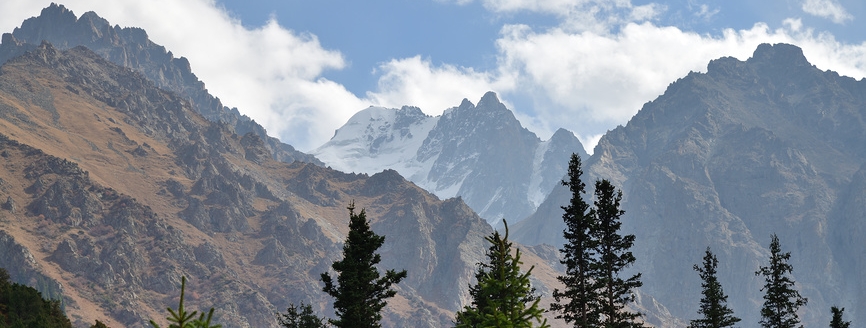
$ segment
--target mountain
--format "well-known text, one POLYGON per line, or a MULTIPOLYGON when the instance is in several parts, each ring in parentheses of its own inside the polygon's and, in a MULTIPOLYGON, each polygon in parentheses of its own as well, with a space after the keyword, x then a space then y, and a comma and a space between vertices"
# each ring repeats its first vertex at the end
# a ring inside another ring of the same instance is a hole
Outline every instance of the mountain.
MULTIPOLYGON (((318 275, 342 256, 340 250, 347 233, 348 203, 366 209, 374 231, 387 237, 380 252, 383 268, 408 269, 409 277, 396 286, 398 293, 385 309, 383 324, 387 327, 439 327, 451 325, 455 314, 468 300, 468 287, 486 248, 484 238, 494 230, 459 198, 442 200, 388 169, 372 175, 341 172, 302 161, 287 163, 274 160, 264 139, 252 132, 238 134, 233 125, 201 116, 186 98, 162 89, 142 74, 110 62, 82 45, 64 51, 45 42, 0 65, 0 200, 0 266, 8 269, 13 281, 35 287, 46 297, 62 300, 66 313, 77 327, 89 327, 97 319, 112 327, 146 327, 147 320, 165 318, 165 308, 176 305, 181 277, 187 277, 187 307, 197 309, 216 308, 216 321, 227 327, 277 327, 276 314, 292 303, 309 302, 320 315, 332 316, 331 299, 322 293, 318 275)), ((547 307, 561 269, 552 246, 521 247, 525 266, 534 266, 532 281, 547 307)), ((642 301, 635 306, 648 314, 647 321, 661 327, 677 321, 651 297, 639 292, 642 301)), ((552 321, 554 328, 565 323, 552 321)))
MULTIPOLYGON (((690 266, 700 262, 704 249, 709 245, 719 258, 719 275, 735 314, 742 318, 745 326, 758 324, 762 280, 754 274, 760 265, 767 265, 771 233, 777 233, 784 251, 790 252, 796 286, 809 301, 800 314, 806 326, 823 326, 830 320, 830 306, 845 307, 852 322, 866 322, 866 282, 862 274, 866 269, 864 234, 866 199, 866 82, 818 69, 807 61, 799 47, 785 44, 761 44, 746 62, 728 57, 710 61, 706 73, 692 73, 670 85, 662 96, 646 104, 628 123, 604 134, 590 159, 585 162, 585 182, 607 177, 624 191, 624 230, 636 234, 635 254, 638 260, 634 269, 643 273, 644 291, 654 296, 678 318, 696 318, 701 282, 690 266)), ((540 243, 562 245, 562 225, 560 208, 570 196, 565 188, 558 187, 534 215, 514 227, 516 240, 530 245, 540 243)))
MULTIPOLYGON (((341 256, 340 247, 347 231, 347 205, 352 201, 366 209, 374 230, 387 238, 381 251, 384 267, 409 269, 410 276, 400 285, 385 314, 387 326, 438 327, 450 324, 453 314, 465 302, 467 287, 485 248, 483 238, 493 229, 459 199, 440 200, 389 170, 372 175, 343 173, 303 162, 285 163, 273 161, 262 139, 252 133, 237 135, 229 124, 212 122, 195 112, 184 98, 162 90, 138 73, 113 64, 82 46, 63 51, 45 42, 33 50, 6 62, 0 69, 0 193, 0 266, 8 268, 14 280, 35 286, 49 296, 61 296, 75 326, 88 326, 98 319, 114 327, 144 327, 148 318, 164 318, 164 309, 175 304, 181 276, 189 277, 188 307, 216 307, 218 321, 228 327, 276 327, 275 312, 284 310, 290 302, 311 302, 320 313, 328 313, 329 300, 320 290, 317 277, 341 256)), ((538 274, 556 275, 537 256, 525 257, 538 263, 538 274)))
POLYGON ((241 135, 251 132, 261 138, 275 159, 286 162, 301 161, 323 165, 320 161, 310 155, 297 151, 291 146, 269 136, 263 127, 236 109, 223 106, 219 99, 209 94, 204 84, 192 73, 189 61, 185 58, 175 58, 171 52, 149 40, 146 31, 140 28, 113 26, 93 12, 85 12, 80 18, 63 6, 52 3, 49 7, 44 8, 39 16, 27 19, 11 33, 3 33, 0 45, 0 64, 9 59, 36 48, 43 40, 60 49, 68 49, 78 46, 85 46, 111 62, 140 72, 159 87, 177 93, 183 97, 192 105, 193 109, 212 121, 220 121, 232 126, 241 135))
POLYGON ((476 105, 465 98, 459 106, 448 109, 441 116, 433 117, 423 114, 419 108, 406 106, 400 109, 370 107, 357 113, 337 131, 332 139, 311 153, 329 166, 347 172, 373 173, 386 169, 393 169, 420 186, 443 198, 459 196, 482 217, 494 225, 504 218, 514 223, 531 214, 566 173, 566 167, 570 153, 578 153, 584 158, 588 157, 578 139, 569 131, 560 128, 548 141, 541 141, 535 134, 524 128, 493 92, 487 92, 476 105))

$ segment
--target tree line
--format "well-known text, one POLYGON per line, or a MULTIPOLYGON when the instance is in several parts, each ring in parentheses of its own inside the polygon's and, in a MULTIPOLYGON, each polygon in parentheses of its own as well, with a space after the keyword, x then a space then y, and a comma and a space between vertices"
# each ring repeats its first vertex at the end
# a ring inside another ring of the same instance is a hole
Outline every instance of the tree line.
MULTIPOLYGON (((576 327, 631 328, 643 327, 643 314, 629 309, 628 304, 635 302, 635 289, 642 287, 641 273, 629 274, 624 271, 637 260, 630 250, 634 244, 635 235, 620 233, 623 211, 620 207, 622 192, 606 179, 595 181, 592 207, 584 199, 586 185, 580 180, 583 173, 579 156, 572 154, 568 166, 568 173, 563 183, 573 194, 561 217, 567 227, 563 232, 566 242, 560 250, 562 263, 566 269, 564 274, 557 277, 564 287, 553 291, 554 301, 550 307, 556 318, 576 327)), ((364 208, 356 214, 354 202, 349 204, 349 232, 343 247, 343 259, 332 263, 335 277, 326 272, 320 275, 323 291, 332 297, 336 318, 326 318, 316 315, 310 304, 290 305, 285 312, 277 314, 279 325, 286 328, 312 328, 333 327, 372 328, 381 327, 381 311, 397 292, 391 287, 407 277, 407 271, 388 269, 382 275, 375 266, 382 260, 377 251, 384 243, 385 237, 372 232, 364 208)), ((477 264, 474 284, 469 286, 470 303, 455 314, 454 326, 459 328, 490 327, 511 327, 515 328, 550 327, 543 314, 548 311, 539 305, 540 297, 532 286, 530 279, 533 267, 522 271, 521 253, 508 239, 508 227, 506 222, 503 235, 497 230, 484 239, 490 245, 485 254, 485 261, 477 264)), ((801 328, 797 310, 809 301, 800 295, 791 276, 790 253, 782 251, 778 237, 771 235, 769 264, 761 267, 754 274, 764 278, 760 326, 764 328, 801 328)), ((0 327, 71 327, 57 301, 46 301, 32 288, 10 283, 6 270, 0 269, 0 327)), ((702 263, 692 266, 702 280, 702 296, 697 313, 701 317, 690 321, 689 328, 710 328, 733 327, 741 321, 727 304, 727 298, 717 277, 718 260, 708 246, 702 263)), ((213 307, 208 312, 188 311, 184 304, 185 281, 183 277, 178 309, 167 308, 169 328, 218 328, 222 326, 213 322, 213 307)), ((844 309, 833 306, 830 328, 848 328, 851 324, 842 318, 844 309)), ((107 327, 98 320, 92 328, 107 327)), ((152 327, 161 327, 151 320, 152 327)))

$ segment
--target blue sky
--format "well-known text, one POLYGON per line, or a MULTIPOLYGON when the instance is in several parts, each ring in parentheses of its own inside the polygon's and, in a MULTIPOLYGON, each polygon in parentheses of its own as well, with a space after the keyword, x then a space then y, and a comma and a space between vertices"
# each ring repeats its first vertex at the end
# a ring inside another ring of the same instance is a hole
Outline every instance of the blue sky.
MULTIPOLYGON (((308 32, 317 35, 324 48, 339 49, 347 59, 349 66, 342 70, 326 72, 325 76, 340 81, 353 92, 359 94, 376 87, 377 78, 373 71, 379 64, 394 58, 404 58, 418 55, 428 58, 436 64, 444 63, 487 70, 495 67, 496 46, 494 42, 503 23, 514 22, 515 18, 498 16, 487 12, 479 2, 461 5, 431 1, 385 0, 363 1, 270 1, 259 0, 255 1, 219 1, 249 27, 260 26, 273 17, 279 20, 281 24, 296 31, 308 32)), ((535 18, 538 23, 546 23, 544 18, 535 18)))
MULTIPOLYGON (((643 104, 663 93, 667 85, 691 71, 705 71, 708 61, 725 55, 747 60, 759 43, 793 43, 803 48, 808 60, 822 69, 831 69, 858 79, 866 76, 866 4, 861 0, 813 0, 721 1, 679 0, 675 1, 621 0, 398 0, 345 1, 269 0, 70 0, 61 3, 79 15, 92 10, 116 25, 144 27, 153 41, 190 60, 193 69, 212 94, 264 125, 271 134, 302 150, 311 150, 327 141, 352 114, 371 105, 388 107, 417 106, 430 115, 437 115, 467 98, 475 103, 486 91, 495 91, 527 128, 546 139, 559 127, 570 129, 590 148, 604 132, 626 122, 643 104)), ((0 2, 0 31, 8 32, 49 4, 51 0, 8 0, 0 2)))
MULTIPOLYGON (((380 63, 391 59, 421 55, 437 64, 444 63, 487 70, 495 67, 497 51, 495 41, 499 36, 501 27, 510 24, 526 24, 538 28, 557 27, 559 20, 556 14, 526 11, 502 13, 490 12, 479 0, 460 5, 453 2, 429 0, 320 1, 222 0, 217 2, 242 21, 244 25, 253 28, 264 24, 274 17, 284 26, 293 30, 317 35, 323 47, 341 51, 350 63, 345 69, 325 73, 326 77, 339 81, 354 93, 361 94, 375 87, 377 79, 372 70, 380 63)), ((758 22, 765 22, 772 28, 782 27, 782 22, 788 18, 800 18, 805 25, 831 32, 838 40, 861 43, 866 37, 864 19, 845 20, 843 24, 838 24, 829 19, 805 13, 802 8, 802 1, 756 1, 752 0, 704 1, 644 1, 632 1, 635 6, 657 3, 667 7, 652 21, 662 26, 673 26, 703 34, 718 35, 726 28, 748 29, 758 22)), ((852 16, 866 17, 866 1, 843 1, 845 10, 852 16)))

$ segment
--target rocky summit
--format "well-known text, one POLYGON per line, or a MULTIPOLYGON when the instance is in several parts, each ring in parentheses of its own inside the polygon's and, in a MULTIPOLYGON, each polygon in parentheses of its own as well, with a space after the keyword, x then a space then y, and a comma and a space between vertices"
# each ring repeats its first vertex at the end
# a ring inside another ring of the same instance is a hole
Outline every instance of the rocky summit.
MULTIPOLYGON (((636 235, 635 254, 638 260, 634 269, 643 273, 644 291, 654 296, 678 318, 696 318, 701 282, 691 266, 700 262, 705 248, 709 245, 719 258, 719 275, 735 314, 751 325, 758 323, 763 281, 754 274, 760 265, 767 266, 771 234, 778 234, 783 250, 790 252, 796 286, 809 301, 799 314, 807 326, 823 326, 830 320, 830 306, 844 307, 854 322, 866 322, 866 284, 863 279, 865 245, 862 240, 864 230, 866 146, 866 82, 817 69, 807 61, 799 47, 785 44, 762 44, 746 62, 727 57, 709 62, 706 73, 693 73, 671 84, 662 96, 647 104, 627 124, 604 134, 590 159, 585 162, 585 182, 607 177, 624 190, 624 229, 636 235)), ((516 240, 529 244, 542 243, 561 245, 563 224, 559 216, 570 195, 565 188, 557 188, 533 216, 514 227, 516 240)))

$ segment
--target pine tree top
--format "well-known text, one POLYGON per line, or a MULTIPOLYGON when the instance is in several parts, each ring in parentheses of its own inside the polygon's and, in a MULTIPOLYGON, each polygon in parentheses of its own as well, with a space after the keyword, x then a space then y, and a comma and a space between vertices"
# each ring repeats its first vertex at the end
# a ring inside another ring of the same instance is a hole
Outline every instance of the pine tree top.
POLYGON ((376 252, 384 243, 385 237, 376 234, 371 230, 364 208, 356 215, 353 201, 348 207, 350 219, 349 226, 350 230, 343 248, 343 259, 332 263, 333 270, 337 272, 337 279, 336 283, 327 272, 320 275, 324 284, 323 291, 335 298, 334 306, 338 319, 328 321, 336 327, 350 327, 355 328, 380 327, 381 311, 387 303, 386 299, 396 296, 396 291, 390 287, 408 276, 406 270, 398 271, 388 269, 382 277, 375 265, 381 261, 380 255, 376 252))
POLYGON ((694 265, 693 268, 699 275, 702 280, 702 296, 698 313, 702 315, 702 318, 690 321, 690 328, 711 328, 732 327, 742 319, 733 316, 733 310, 726 305, 727 297, 724 293, 716 275, 717 273, 718 260, 709 247, 707 247, 703 261, 702 266, 694 265))
POLYGON ((487 261, 479 264, 476 273, 477 284, 470 286, 470 294, 473 302, 457 313, 456 322, 456 327, 510 327, 531 328, 534 323, 541 327, 548 327, 546 320, 541 317, 545 311, 539 306, 540 298, 534 294, 534 289, 531 285, 530 276, 534 266, 521 273, 521 253, 519 249, 513 251, 512 244, 508 239, 508 228, 505 221, 505 236, 496 231, 484 239, 491 244, 486 253, 487 261))
POLYGON ((761 310, 761 326, 767 328, 788 328, 801 327, 799 318, 796 312, 802 306, 807 305, 808 299, 801 296, 799 291, 795 289, 795 283, 791 277, 793 268, 788 262, 791 256, 790 252, 782 252, 779 240, 776 234, 772 234, 770 249, 770 261, 769 266, 762 266, 754 274, 764 276, 765 284, 761 290, 765 292, 763 306, 761 310))

